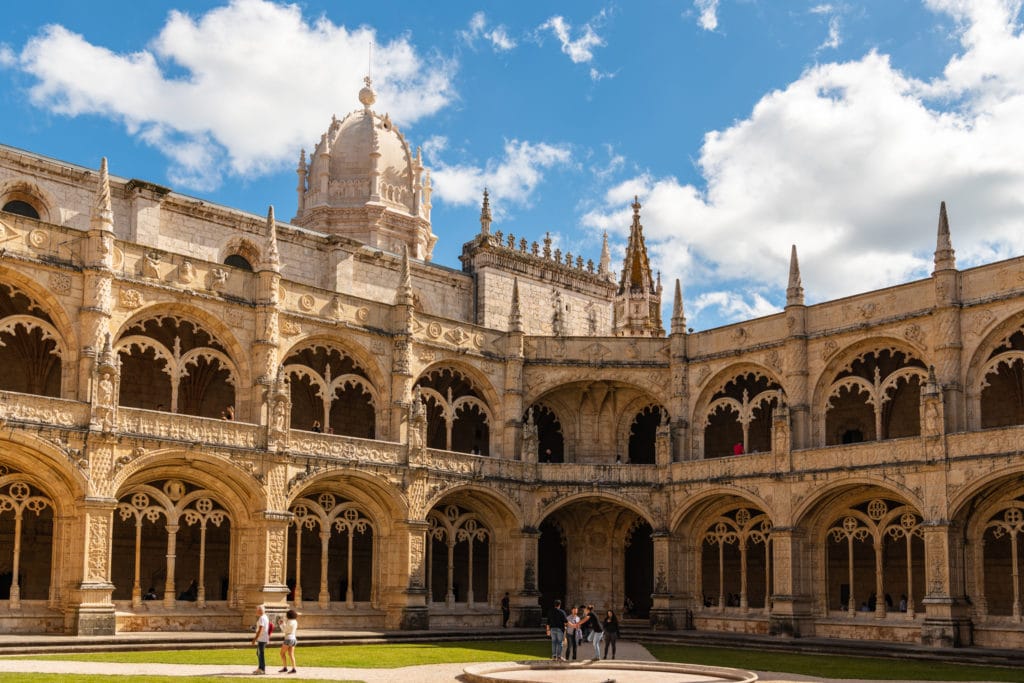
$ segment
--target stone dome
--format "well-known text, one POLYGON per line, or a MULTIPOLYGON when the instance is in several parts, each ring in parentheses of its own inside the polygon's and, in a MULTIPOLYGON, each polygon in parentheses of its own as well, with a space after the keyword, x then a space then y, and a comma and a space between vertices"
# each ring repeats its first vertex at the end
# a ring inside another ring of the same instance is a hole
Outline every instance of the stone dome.
POLYGON ((308 209, 317 206, 346 207, 361 206, 371 202, 376 202, 414 217, 420 213, 416 196, 419 162, 413 155, 408 142, 392 122, 388 114, 379 115, 370 108, 375 99, 373 91, 367 86, 358 94, 365 107, 351 113, 341 120, 334 118, 314 150, 308 175, 308 189, 304 204, 308 209))

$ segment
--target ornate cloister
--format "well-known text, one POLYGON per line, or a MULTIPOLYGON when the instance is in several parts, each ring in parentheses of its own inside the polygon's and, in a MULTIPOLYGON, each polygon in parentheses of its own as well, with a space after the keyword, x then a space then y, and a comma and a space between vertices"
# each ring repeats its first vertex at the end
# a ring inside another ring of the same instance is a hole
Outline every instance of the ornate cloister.
MULTIPOLYGON (((927 645, 1024 644, 1024 487, 1024 258, 956 270, 943 211, 932 277, 839 301, 805 305, 794 250, 784 310, 763 318, 696 333, 688 328, 678 285, 669 325, 661 324, 661 290, 647 272, 617 278, 606 253, 595 263, 491 234, 489 206, 481 207, 481 232, 464 246, 461 272, 414 258, 430 254, 429 205, 403 189, 409 215, 371 214, 377 204, 305 206, 293 224, 196 203, 155 186, 80 169, 73 193, 67 175, 43 161, 0 149, 0 172, 31 176, 0 202, 0 250, 0 632, 109 633, 144 630, 239 629, 260 603, 276 613, 295 606, 310 629, 410 629, 500 626, 500 598, 509 592, 515 625, 533 628, 555 599, 621 610, 655 628, 889 640, 927 645)), ((637 200, 626 270, 646 267, 637 200)), ((302 177, 302 201, 321 202, 302 177)), ((314 167, 327 174, 330 160, 320 150, 314 167)))

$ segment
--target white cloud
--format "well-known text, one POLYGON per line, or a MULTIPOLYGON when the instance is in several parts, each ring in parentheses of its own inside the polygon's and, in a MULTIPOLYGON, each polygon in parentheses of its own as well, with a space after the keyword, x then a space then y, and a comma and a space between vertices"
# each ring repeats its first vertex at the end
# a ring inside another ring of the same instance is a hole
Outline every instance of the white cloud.
POLYGON ((741 293, 729 291, 712 291, 700 293, 690 304, 688 315, 696 317, 706 310, 716 310, 721 318, 731 322, 747 320, 772 314, 779 308, 767 300, 760 293, 754 292, 741 293))
POLYGON ((472 15, 467 29, 459 32, 464 41, 473 46, 477 40, 483 38, 489 41, 494 51, 498 52, 512 50, 517 46, 517 42, 508 33, 508 29, 503 25, 499 25, 487 31, 488 22, 484 12, 480 11, 472 15))
POLYGON ((542 178, 544 170, 569 164, 572 158, 571 151, 567 146, 544 143, 533 143, 513 139, 505 141, 503 157, 499 160, 489 160, 483 167, 463 164, 449 165, 435 161, 433 166, 434 196, 446 202, 457 205, 472 205, 480 202, 484 187, 489 189, 493 211, 500 217, 510 204, 527 204, 542 178))
POLYGON ((699 12, 698 22, 703 29, 709 31, 714 31, 718 26, 717 10, 719 4, 719 0, 694 0, 694 6, 699 12))
POLYGON ((872 52, 855 61, 823 64, 809 69, 787 87, 764 95, 747 118, 706 135, 697 164, 705 183, 699 188, 672 178, 638 174, 609 188, 600 205, 582 216, 583 226, 624 235, 629 227, 629 201, 633 194, 641 195, 643 224, 654 263, 671 279, 680 276, 692 292, 708 281, 713 294, 703 309, 709 316, 714 305, 727 316, 740 315, 742 300, 753 310, 766 310, 748 289, 779 306, 784 300, 790 244, 797 244, 804 284, 809 301, 825 300, 926 276, 931 272, 939 201, 947 200, 958 262, 961 267, 1024 253, 1024 66, 1024 39, 1016 22, 1021 4, 1015 0, 967 3, 950 0, 929 0, 930 7, 950 13, 960 22, 961 53, 951 58, 942 76, 929 82, 916 81, 894 68, 887 56, 872 52), (731 288, 729 283, 745 283, 725 299, 717 294, 731 288))
POLYGON ((0 68, 5 68, 13 66, 17 64, 17 57, 14 51, 9 45, 0 42, 0 68))
POLYGON ((322 17, 307 20, 298 5, 283 5, 263 0, 237 0, 196 17, 172 10, 159 34, 141 51, 124 55, 94 44, 59 25, 49 25, 27 43, 18 57, 19 67, 39 80, 29 91, 35 105, 69 116, 95 114, 121 120, 129 131, 168 155, 174 164, 168 176, 198 190, 214 187, 224 172, 248 177, 293 163, 300 147, 311 145, 326 127, 333 112, 343 113, 357 107, 356 95, 367 66, 367 47, 373 44, 373 69, 379 110, 388 110, 397 122, 408 124, 442 109, 454 96, 449 64, 435 58, 428 67, 406 36, 380 43, 373 28, 348 29, 322 17))
POLYGON ((593 58, 593 48, 604 46, 605 42, 595 31, 596 24, 605 16, 603 10, 595 20, 585 23, 578 33, 578 38, 571 39, 571 26, 562 16, 558 15, 553 16, 537 28, 539 31, 550 30, 560 42, 562 52, 569 56, 573 63, 590 63, 593 58))
POLYGON ((833 16, 829 18, 828 27, 828 37, 818 47, 818 51, 826 49, 836 49, 842 44, 842 38, 840 30, 840 21, 838 16, 833 16))

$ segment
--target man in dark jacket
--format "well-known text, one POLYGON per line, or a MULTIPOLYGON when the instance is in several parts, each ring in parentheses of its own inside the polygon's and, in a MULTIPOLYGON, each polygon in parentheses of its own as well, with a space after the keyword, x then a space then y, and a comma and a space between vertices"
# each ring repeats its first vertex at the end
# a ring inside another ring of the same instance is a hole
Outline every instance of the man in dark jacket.
POLYGON ((552 648, 552 660, 564 660, 563 651, 563 643, 565 636, 565 627, 568 620, 566 613, 561 608, 561 600, 555 600, 553 608, 549 614, 548 623, 546 629, 547 635, 551 638, 552 648))

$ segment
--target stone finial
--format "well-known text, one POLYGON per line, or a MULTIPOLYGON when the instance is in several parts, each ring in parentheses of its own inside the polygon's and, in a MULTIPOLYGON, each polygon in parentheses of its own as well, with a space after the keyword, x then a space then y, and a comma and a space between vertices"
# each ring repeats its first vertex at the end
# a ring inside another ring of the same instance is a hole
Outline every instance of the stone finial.
POLYGON ((483 204, 480 205, 480 234, 487 236, 490 232, 490 198, 487 194, 487 188, 483 187, 483 204))
POLYGON ((300 157, 297 168, 297 172, 305 173, 308 169, 306 157, 306 152, 304 148, 300 150, 300 157))
POLYGON ((952 246, 949 224, 945 202, 943 201, 940 205, 937 240, 936 249, 934 255, 934 259, 935 271, 948 270, 953 270, 956 268, 955 259, 955 253, 952 246))
POLYGON ((267 226, 267 241, 265 262, 269 270, 279 271, 280 267, 280 256, 278 247, 275 215, 273 205, 269 205, 266 222, 267 226))
POLYGON ((547 259, 551 259, 552 255, 551 244, 552 246, 552 239, 550 235, 550 232, 546 232, 543 242, 543 256, 547 259))
POLYGON ((607 232, 605 231, 602 238, 602 247, 598 271, 599 275, 603 276, 610 279, 612 275, 610 270, 611 260, 610 251, 607 232))
POLYGON ((519 333, 524 332, 517 276, 513 281, 513 285, 509 321, 509 331, 519 333))
POLYGON ((795 244, 791 247, 791 255, 788 286, 786 292, 786 306, 798 305, 800 306, 804 305, 804 292, 801 279, 797 254, 797 250, 795 244))
POLYGON ((941 395, 941 388, 936 375, 934 365, 930 365, 924 391, 924 395, 941 395))
POLYGON ((403 244, 400 278, 396 300, 399 305, 413 305, 413 292, 411 276, 411 268, 409 256, 409 249, 407 244, 403 244))
POLYGON ((671 334, 682 334, 686 332, 686 321, 680 280, 676 278, 675 283, 673 310, 671 321, 671 334))
POLYGON ((94 206, 90 221, 90 228, 106 232, 113 232, 113 216, 107 157, 102 157, 101 162, 94 206))
POLYGON ((376 98, 375 93, 372 88, 372 79, 367 75, 364 79, 365 86, 360 90, 358 95, 359 101, 363 104, 365 109, 369 110, 372 105, 376 102, 376 98))

